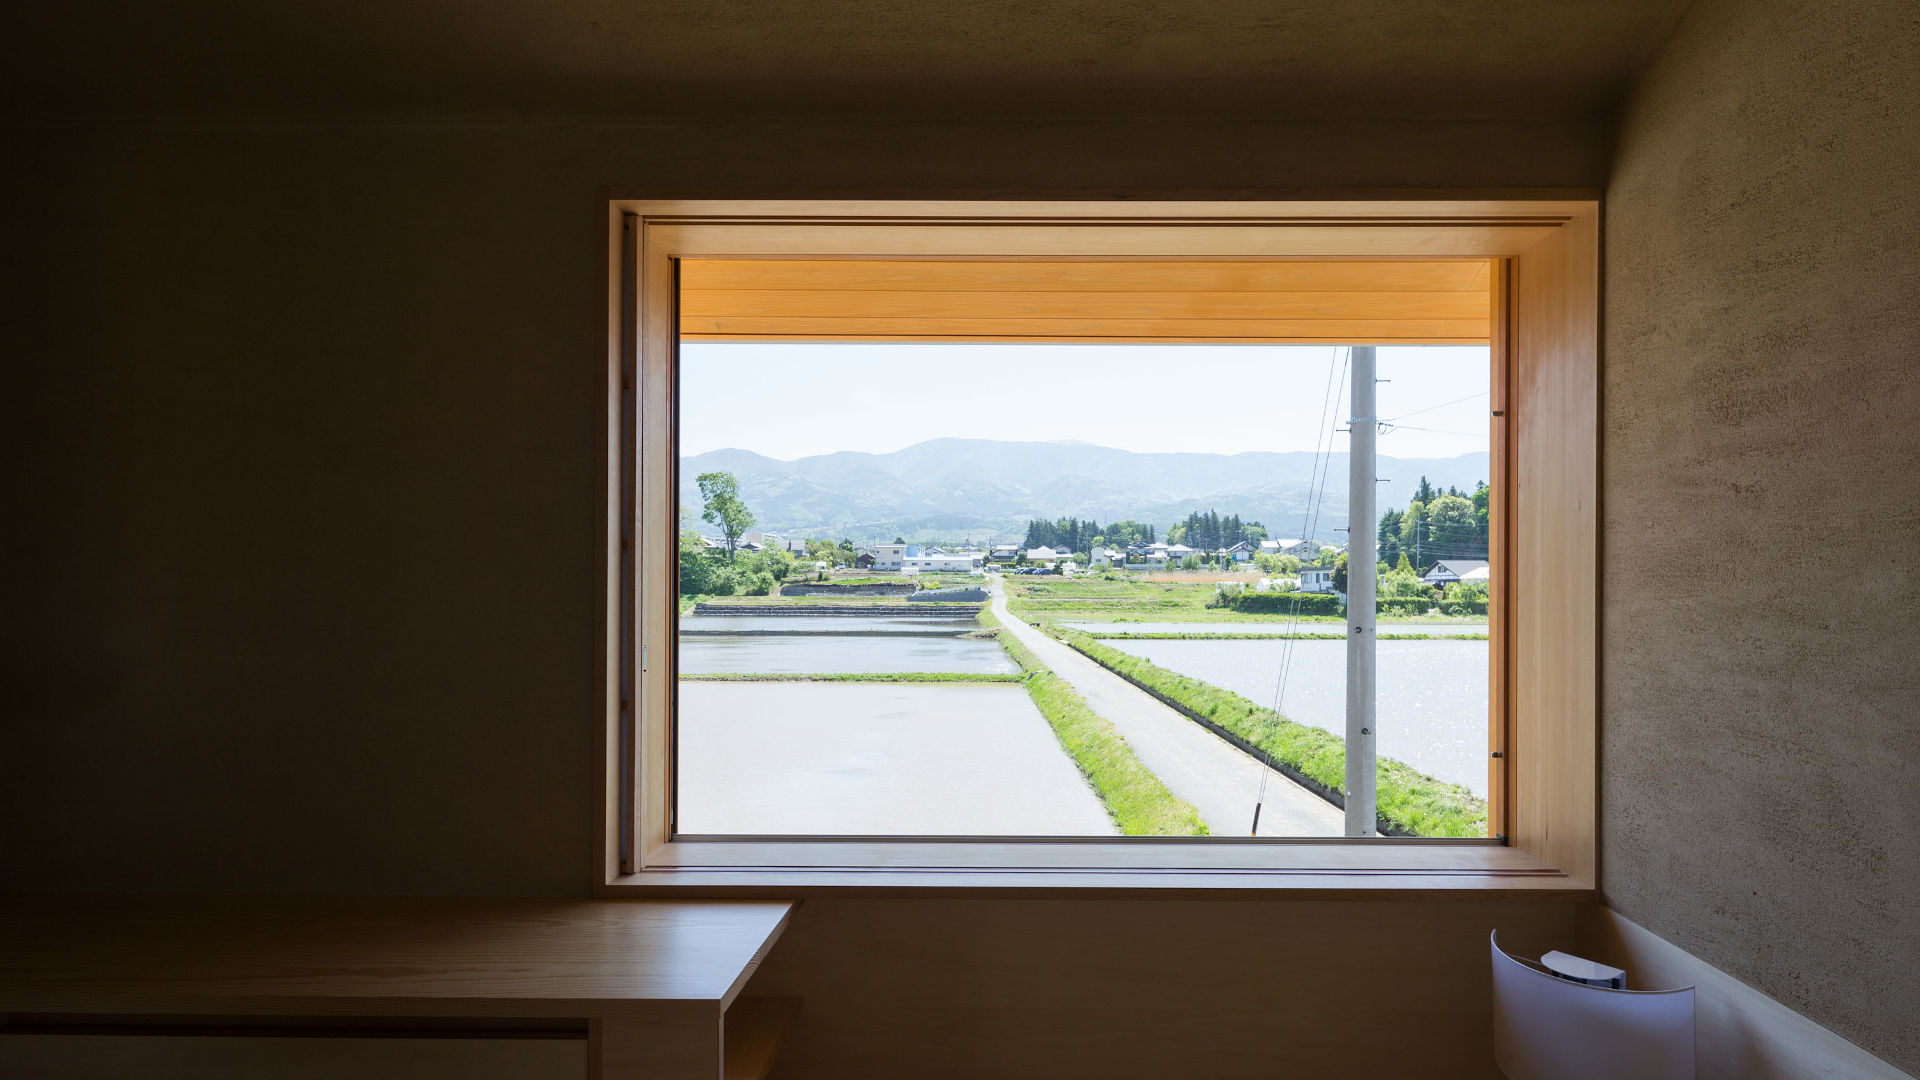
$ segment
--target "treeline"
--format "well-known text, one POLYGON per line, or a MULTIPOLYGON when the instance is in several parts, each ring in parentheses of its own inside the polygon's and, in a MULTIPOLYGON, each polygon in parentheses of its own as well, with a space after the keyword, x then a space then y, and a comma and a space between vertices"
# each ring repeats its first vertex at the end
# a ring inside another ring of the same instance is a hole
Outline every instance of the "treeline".
POLYGON ((1095 519, 1081 520, 1068 517, 1054 521, 1034 520, 1029 522, 1022 548, 1028 550, 1038 547, 1058 548, 1063 546, 1074 552, 1089 554, 1094 546, 1099 545, 1123 549, 1133 543, 1152 543, 1156 541, 1155 528, 1151 525, 1131 520, 1113 521, 1103 528, 1095 519))
POLYGON ((1378 560, 1392 567, 1404 556, 1416 572, 1424 573, 1436 562, 1449 559, 1480 560, 1488 559, 1490 489, 1484 481, 1470 494, 1452 487, 1440 492, 1423 476, 1410 504, 1403 510, 1388 509, 1379 519, 1377 537, 1378 560))
POLYGON ((1243 522, 1237 513, 1223 518, 1210 508, 1205 514, 1197 512, 1190 513, 1186 520, 1170 527, 1167 534, 1169 544, 1183 544, 1203 552, 1212 552, 1244 542, 1255 545, 1268 538, 1268 531, 1259 521, 1243 522))

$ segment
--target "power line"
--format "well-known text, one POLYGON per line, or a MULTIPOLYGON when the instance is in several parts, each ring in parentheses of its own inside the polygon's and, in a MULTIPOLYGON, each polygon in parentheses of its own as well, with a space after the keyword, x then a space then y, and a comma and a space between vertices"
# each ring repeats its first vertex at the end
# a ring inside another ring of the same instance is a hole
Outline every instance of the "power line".
POLYGON ((1382 434, 1388 434, 1398 430, 1404 430, 1443 434, 1478 439, 1489 439, 1488 435, 1484 433, 1472 433, 1382 422, 1385 429, 1382 434))
POLYGON ((1450 406, 1490 395, 1490 390, 1480 392, 1446 402, 1422 408, 1390 418, 1381 422, 1388 422, 1450 406))

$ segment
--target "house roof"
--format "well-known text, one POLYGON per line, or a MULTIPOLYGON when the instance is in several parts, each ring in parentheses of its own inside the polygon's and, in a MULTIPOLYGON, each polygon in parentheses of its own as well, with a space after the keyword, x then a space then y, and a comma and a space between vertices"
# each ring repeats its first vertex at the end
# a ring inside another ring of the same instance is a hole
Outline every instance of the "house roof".
POLYGON ((1423 576, 1431 576, 1442 572, 1457 577, 1462 577, 1475 570, 1487 568, 1489 564, 1483 560, 1442 560, 1435 563, 1423 576))

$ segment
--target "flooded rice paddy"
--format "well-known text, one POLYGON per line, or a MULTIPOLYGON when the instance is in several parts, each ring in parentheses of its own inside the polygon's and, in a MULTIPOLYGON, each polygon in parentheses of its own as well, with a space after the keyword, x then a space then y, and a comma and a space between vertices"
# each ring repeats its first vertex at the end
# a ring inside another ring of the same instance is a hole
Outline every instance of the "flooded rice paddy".
POLYGON ((678 829, 689 834, 836 835, 1113 835, 1109 816, 1020 685, 984 684, 684 683, 680 685, 678 829))
POLYGON ((680 637, 680 672, 691 674, 744 673, 752 672, 786 674, 940 672, 1003 674, 1019 671, 997 642, 986 639, 965 639, 955 636, 916 636, 931 631, 956 635, 979 628, 973 620, 871 617, 698 616, 681 619, 681 629, 700 632, 680 637), (741 631, 804 631, 772 634, 741 631))

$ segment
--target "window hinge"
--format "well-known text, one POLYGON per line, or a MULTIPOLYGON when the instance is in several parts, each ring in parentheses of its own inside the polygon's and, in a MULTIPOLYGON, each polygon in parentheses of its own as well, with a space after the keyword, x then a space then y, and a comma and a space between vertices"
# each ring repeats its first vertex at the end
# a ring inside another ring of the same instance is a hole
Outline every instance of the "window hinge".
POLYGON ((1502 751, 1491 751, 1491 758, 1503 758, 1504 755, 1502 751))

